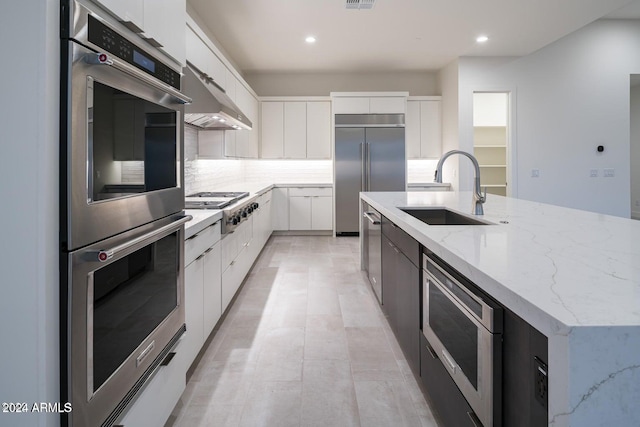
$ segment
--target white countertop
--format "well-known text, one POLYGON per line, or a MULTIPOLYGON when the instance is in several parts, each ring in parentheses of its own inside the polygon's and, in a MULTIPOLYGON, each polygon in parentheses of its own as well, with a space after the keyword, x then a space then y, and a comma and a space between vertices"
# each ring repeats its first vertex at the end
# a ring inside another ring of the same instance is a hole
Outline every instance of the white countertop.
POLYGON ((190 215, 194 218, 185 224, 185 239, 191 237, 222 218, 223 215, 221 210, 195 209, 186 209, 184 214, 190 215))
POLYGON ((398 207, 444 207, 472 216, 472 192, 381 192, 361 194, 364 200, 465 276, 549 338, 549 417, 552 426, 618 425, 640 425, 640 328, 640 221, 633 220, 488 194, 482 218, 495 224, 483 226, 430 226, 402 211, 398 207))

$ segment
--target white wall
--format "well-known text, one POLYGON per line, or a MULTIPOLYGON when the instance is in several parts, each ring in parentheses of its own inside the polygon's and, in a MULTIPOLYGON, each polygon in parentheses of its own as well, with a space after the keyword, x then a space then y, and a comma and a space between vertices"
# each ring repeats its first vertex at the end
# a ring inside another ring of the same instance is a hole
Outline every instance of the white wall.
POLYGON ((630 167, 629 74, 640 72, 640 26, 637 21, 615 20, 601 20, 587 26, 532 54, 521 58, 460 58, 459 63, 459 110, 460 148, 466 150, 472 150, 472 92, 479 90, 513 91, 517 116, 512 122, 515 127, 517 195, 521 198, 627 217, 630 211, 630 167), (615 177, 603 178, 603 168, 615 168, 615 177), (600 177, 590 178, 590 169, 598 169, 600 177), (540 170, 540 178, 531 178, 533 168, 540 170), (605 145, 605 151, 601 154, 596 152, 597 145, 605 145))
POLYGON ((631 184, 631 214, 632 218, 640 220, 640 84, 637 84, 631 88, 630 113, 631 121, 630 134, 631 184))
POLYGON ((258 95, 263 96, 328 96, 330 92, 385 91, 409 91, 411 96, 418 96, 439 95, 436 72, 423 72, 354 73, 245 73, 244 77, 258 95))
MULTIPOLYGON (((24 0, 5 4, 0 18, 0 43, 5 65, 0 72, 3 101, 0 105, 0 200, 4 201, 0 216, 3 243, 0 247, 0 335, 2 342, 0 353, 0 402, 57 402, 59 398, 58 245, 58 127, 59 95, 59 0, 24 0)), ((59 414, 9 414, 0 412, 0 426, 59 426, 59 414)))

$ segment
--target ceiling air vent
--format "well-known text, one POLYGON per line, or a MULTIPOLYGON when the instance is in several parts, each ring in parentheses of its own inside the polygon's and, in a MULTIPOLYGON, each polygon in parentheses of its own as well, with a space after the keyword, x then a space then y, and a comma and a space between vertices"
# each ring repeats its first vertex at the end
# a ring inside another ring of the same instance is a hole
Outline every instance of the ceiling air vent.
POLYGON ((346 9, 372 9, 374 5, 376 0, 346 0, 346 9))

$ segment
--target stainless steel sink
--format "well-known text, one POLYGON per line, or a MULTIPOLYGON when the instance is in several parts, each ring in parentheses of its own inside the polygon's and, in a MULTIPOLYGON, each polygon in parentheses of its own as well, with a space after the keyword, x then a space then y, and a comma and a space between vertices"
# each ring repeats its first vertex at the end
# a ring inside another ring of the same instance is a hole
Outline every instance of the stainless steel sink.
POLYGON ((402 211, 429 225, 493 225, 493 223, 475 218, 463 215, 454 211, 442 208, 398 208, 402 211))

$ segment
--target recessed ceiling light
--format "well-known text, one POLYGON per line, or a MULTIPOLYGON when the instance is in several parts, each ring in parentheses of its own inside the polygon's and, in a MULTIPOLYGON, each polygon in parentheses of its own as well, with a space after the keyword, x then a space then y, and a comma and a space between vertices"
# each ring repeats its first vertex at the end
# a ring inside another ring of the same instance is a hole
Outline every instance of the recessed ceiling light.
POLYGON ((311 44, 316 42, 316 38, 313 36, 308 36, 305 38, 305 42, 311 44))
POLYGON ((488 36, 484 35, 482 35, 476 38, 476 42, 480 43, 484 43, 488 41, 489 40, 488 36))
POLYGON ((219 120, 218 118, 219 122, 222 122, 223 123, 227 121, 223 118, 219 118, 219 120))

